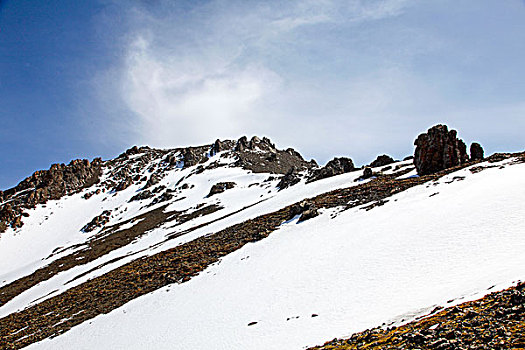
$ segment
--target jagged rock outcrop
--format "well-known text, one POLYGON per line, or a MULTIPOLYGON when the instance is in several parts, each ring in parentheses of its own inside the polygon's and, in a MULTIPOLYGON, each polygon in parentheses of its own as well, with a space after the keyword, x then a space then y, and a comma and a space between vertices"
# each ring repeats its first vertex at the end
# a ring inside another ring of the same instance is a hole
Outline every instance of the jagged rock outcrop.
POLYGON ((237 158, 236 166, 239 166, 257 173, 265 172, 279 174, 286 174, 291 167, 295 167, 298 171, 309 169, 313 167, 313 163, 305 161, 298 152, 291 148, 284 150, 277 149, 270 139, 265 137, 261 138, 254 136, 249 142, 246 136, 242 136, 236 143, 234 149, 234 153, 237 158))
POLYGON ((328 162, 324 167, 317 169, 313 170, 312 174, 308 177, 307 183, 330 177, 353 171, 357 170, 356 169, 353 162, 350 158, 342 157, 336 157, 328 162))
POLYGON ((478 143, 475 142, 471 144, 470 149, 470 157, 472 161, 485 159, 484 158, 484 151, 482 147, 479 143, 478 143))
POLYGON ((216 194, 222 193, 228 189, 231 189, 235 187, 236 183, 234 182, 220 182, 214 185, 213 185, 207 197, 210 197, 216 194))
POLYGON ((22 226, 21 216, 24 208, 32 208, 39 204, 45 203, 49 200, 59 199, 65 195, 77 192, 98 182, 101 174, 101 169, 102 161, 99 157, 90 162, 86 159, 81 160, 79 159, 71 161, 68 165, 62 164, 53 164, 49 170, 44 170, 38 171, 18 184, 16 187, 9 189, 3 192, 3 200, 10 202, 0 206, 0 232, 4 232, 8 226, 15 228, 22 226))
POLYGON ((385 154, 377 157, 369 166, 372 167, 379 167, 387 165, 395 162, 395 160, 391 157, 385 154))
POLYGON ((454 129, 449 131, 447 125, 436 125, 428 130, 428 132, 418 136, 414 143, 416 147, 415 151, 414 162, 419 175, 426 175, 435 173, 448 168, 466 163, 468 159, 465 142, 457 138, 457 133, 454 129))
POLYGON ((226 140, 222 141, 218 139, 217 139, 212 146, 210 150, 210 155, 212 156, 222 151, 225 151, 233 149, 235 145, 235 142, 231 140, 226 140))
POLYGON ((277 185, 277 188, 279 188, 279 191, 292 186, 300 182, 300 178, 298 174, 297 173, 296 168, 292 166, 288 172, 282 177, 277 185))
POLYGON ((185 148, 183 154, 184 167, 190 167, 206 161, 207 159, 206 154, 201 151, 200 153, 198 149, 190 148, 185 148))

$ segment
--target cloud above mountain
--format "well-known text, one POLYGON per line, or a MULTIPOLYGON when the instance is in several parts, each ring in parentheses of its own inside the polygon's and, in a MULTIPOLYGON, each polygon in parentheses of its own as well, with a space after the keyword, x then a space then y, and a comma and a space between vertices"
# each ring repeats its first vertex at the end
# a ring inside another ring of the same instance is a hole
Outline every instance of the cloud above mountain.
MULTIPOLYGON (((268 135, 284 146, 294 145, 306 154, 324 161, 335 153, 345 153, 363 162, 380 152, 390 152, 397 156, 412 152, 409 140, 418 132, 437 122, 449 122, 457 129, 469 124, 468 118, 480 118, 486 127, 488 116, 467 112, 484 108, 471 105, 488 93, 475 84, 481 77, 473 75, 491 66, 483 57, 487 50, 474 42, 466 42, 473 33, 466 31, 460 41, 453 33, 434 29, 444 17, 457 27, 462 25, 456 22, 461 16, 448 13, 445 5, 434 3, 424 7, 411 0, 293 1, 286 2, 228 1, 215 0, 203 2, 144 2, 130 6, 117 2, 125 14, 126 24, 121 65, 112 73, 111 94, 116 94, 130 114, 126 138, 138 143, 161 147, 205 143, 218 138, 234 138, 246 134, 268 135), (472 83, 464 98, 460 98, 461 89, 469 79, 472 83)), ((518 101, 497 101, 490 109, 519 110, 518 101)), ((460 15, 468 7, 458 6, 460 15)))

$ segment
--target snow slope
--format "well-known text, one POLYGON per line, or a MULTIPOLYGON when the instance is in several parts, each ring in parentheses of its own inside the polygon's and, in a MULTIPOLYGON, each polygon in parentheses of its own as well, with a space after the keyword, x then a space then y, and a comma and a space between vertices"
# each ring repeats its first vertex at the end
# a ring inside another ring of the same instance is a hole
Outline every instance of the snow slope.
MULTIPOLYGON (((193 209, 200 204, 220 204, 224 209, 179 225, 175 222, 168 222, 138 238, 133 243, 115 250, 93 261, 59 273, 20 294, 0 307, 0 318, 55 296, 66 290, 145 255, 152 255, 207 234, 282 208, 303 199, 321 194, 337 188, 354 186, 364 183, 355 181, 362 173, 357 171, 307 184, 303 182, 279 192, 276 186, 278 179, 266 181, 271 174, 255 173, 236 167, 224 167, 189 176, 196 168, 184 169, 177 168, 169 171, 159 184, 175 190, 182 178, 191 187, 176 195, 165 211, 193 209), (232 189, 207 198, 211 185, 225 181, 234 181, 237 185, 232 189), (175 239, 166 241, 168 235, 188 229, 197 225, 218 219, 233 213, 237 213, 175 239), (103 268, 95 269, 102 264, 106 264, 103 268)), ((86 200, 81 197, 94 188, 90 188, 80 193, 47 203, 29 211, 29 216, 20 230, 9 230, 0 237, 0 287, 27 275, 61 257, 81 248, 80 244, 88 242, 98 231, 89 233, 81 232, 81 228, 95 216, 108 209, 113 213, 108 225, 123 222, 167 203, 144 208, 145 201, 127 201, 140 190, 141 185, 133 185, 121 192, 96 194, 86 200), (50 256, 54 250, 61 247, 71 247, 58 254, 50 256)), ((221 153, 211 157, 211 161, 221 159, 221 153)), ((147 168, 153 165, 159 166, 159 160, 154 160, 147 168)), ((410 165, 410 160, 395 165, 410 165)), ((102 180, 111 176, 107 170, 102 180)), ((228 159, 221 161, 228 165, 232 160, 228 159)))
MULTIPOLYGON (((508 165, 508 159, 503 170, 496 167, 477 173, 464 169, 427 184, 415 187, 391 197, 386 204, 368 211, 355 208, 340 213, 337 209, 325 210, 320 216, 301 223, 289 221, 265 239, 234 252, 186 283, 171 285, 136 299, 106 315, 101 315, 76 327, 60 336, 31 345, 30 349, 84 349, 103 348, 126 349, 299 349, 389 322, 405 322, 429 311, 438 305, 449 305, 480 296, 495 285, 500 289, 523 277, 525 241, 525 203, 525 164, 508 165)), ((209 228, 208 232, 308 196, 332 189, 356 184, 353 180, 358 174, 350 173, 307 185, 297 185, 240 214, 209 228)), ((185 240, 205 233, 200 232, 185 240)))

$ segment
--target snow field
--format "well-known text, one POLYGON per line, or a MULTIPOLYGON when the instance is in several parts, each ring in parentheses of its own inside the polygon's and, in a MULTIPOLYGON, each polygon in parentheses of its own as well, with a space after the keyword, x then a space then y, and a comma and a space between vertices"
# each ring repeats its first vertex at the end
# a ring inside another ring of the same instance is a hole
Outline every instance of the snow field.
MULTIPOLYGON (((134 300, 120 308, 79 325, 63 335, 31 345, 30 349, 87 349, 98 348, 133 349, 300 349, 391 321, 403 322, 427 312, 438 305, 447 305, 483 295, 493 285, 502 288, 523 277, 525 238, 524 202, 525 188, 525 163, 499 169, 489 169, 473 175, 466 169, 446 176, 438 181, 415 187, 391 197, 386 204, 368 211, 355 208, 339 213, 331 219, 338 209, 326 210, 320 216, 299 224, 295 220, 284 224, 267 238, 236 251, 188 282, 169 286, 134 300), (449 182, 456 176, 465 176, 464 180, 449 182)), ((294 191, 303 191, 307 186, 291 187, 287 195, 292 199, 294 191)), ((270 200, 260 204, 269 206, 270 200)), ((335 177, 331 186, 337 186, 335 177)))

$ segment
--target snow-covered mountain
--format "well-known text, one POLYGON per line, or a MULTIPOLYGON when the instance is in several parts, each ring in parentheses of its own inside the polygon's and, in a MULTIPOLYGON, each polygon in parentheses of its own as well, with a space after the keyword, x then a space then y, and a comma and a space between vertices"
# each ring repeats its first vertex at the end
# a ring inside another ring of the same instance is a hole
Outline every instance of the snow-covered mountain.
POLYGON ((209 145, 167 150, 134 147, 113 160, 76 161, 33 174, 14 188, 0 193, 0 260, 0 348, 73 349, 301 349, 374 327, 404 324, 441 307, 452 306, 516 284, 523 275, 525 243, 525 154, 498 154, 482 159, 465 161, 429 175, 418 176, 412 158, 397 162, 381 156, 369 167, 356 169, 349 158, 336 158, 322 168, 291 149, 279 150, 267 138, 218 141, 209 145))

